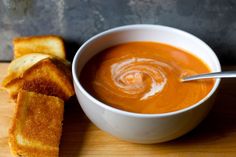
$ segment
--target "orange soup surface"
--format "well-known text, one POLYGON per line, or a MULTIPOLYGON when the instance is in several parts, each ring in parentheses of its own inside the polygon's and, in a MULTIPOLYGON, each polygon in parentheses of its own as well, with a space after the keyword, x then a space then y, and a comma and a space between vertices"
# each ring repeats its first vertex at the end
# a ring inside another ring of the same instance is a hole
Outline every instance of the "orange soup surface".
POLYGON ((150 114, 171 112, 188 107, 196 103, 205 97, 211 90, 214 84, 214 80, 210 79, 206 80, 193 81, 182 83, 179 79, 183 76, 205 73, 210 72, 210 71, 206 64, 198 58, 178 48, 164 44, 152 42, 131 42, 129 43, 121 44, 104 50, 96 55, 85 64, 80 75, 80 81, 82 85, 92 96, 110 106, 126 111, 138 113, 150 113, 150 114))

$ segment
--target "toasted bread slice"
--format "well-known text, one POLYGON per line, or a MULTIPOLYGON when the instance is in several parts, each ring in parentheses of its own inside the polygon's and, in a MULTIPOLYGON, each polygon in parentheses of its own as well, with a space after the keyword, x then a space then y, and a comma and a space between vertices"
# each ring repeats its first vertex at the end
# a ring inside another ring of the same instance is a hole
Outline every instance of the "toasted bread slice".
POLYGON ((66 58, 66 55, 63 40, 58 36, 52 35, 48 35, 46 36, 39 36, 25 37, 21 37, 14 39, 13 44, 14 53, 14 57, 17 58, 26 54, 35 53, 40 53, 52 55, 64 59, 66 58))
POLYGON ((56 96, 64 100, 68 100, 74 93, 72 82, 70 69, 62 62, 58 60, 51 58, 47 58, 45 59, 40 61, 27 70, 22 74, 18 77, 13 79, 7 83, 4 84, 4 86, 8 91, 9 92, 11 97, 16 100, 18 93, 19 90, 22 89, 39 93, 52 96, 56 96))
POLYGON ((44 54, 34 53, 30 54, 28 54, 18 58, 12 61, 8 67, 8 72, 7 77, 3 80, 2 85, 4 86, 14 79, 17 78, 21 77, 22 74, 27 70, 40 61, 47 58, 52 58, 52 56, 44 54))
POLYGON ((60 139, 62 131, 62 124, 64 108, 64 102, 59 98, 51 96, 48 96, 32 92, 28 92, 21 89, 18 96, 16 107, 12 122, 12 126, 9 130, 9 144, 12 154, 16 156, 33 157, 57 157, 59 154, 59 147, 60 139))

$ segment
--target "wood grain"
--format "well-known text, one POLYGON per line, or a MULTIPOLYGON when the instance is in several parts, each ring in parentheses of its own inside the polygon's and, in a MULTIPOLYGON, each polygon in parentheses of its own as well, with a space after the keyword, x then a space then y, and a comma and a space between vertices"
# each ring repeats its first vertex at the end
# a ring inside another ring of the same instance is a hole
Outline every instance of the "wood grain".
MULTIPOLYGON (((160 144, 146 145, 129 143, 118 139, 100 130, 91 123, 86 117, 79 106, 75 97, 74 97, 65 105, 65 117, 63 127, 63 133, 60 148, 60 157, 67 157, 90 156, 162 156, 179 157, 177 156, 185 157, 189 156, 193 157, 206 156, 219 157, 223 156, 236 157, 236 79, 228 79, 222 81, 214 107, 208 117, 195 129, 186 135, 175 140, 160 144)), ((7 138, 8 128, 10 124, 11 118, 14 108, 14 102, 10 100, 8 95, 2 88, 0 91, 0 157, 9 157, 11 156, 7 142, 7 138)), ((7 70, 8 63, 0 63, 0 81, 1 81, 7 70)), ((228 67, 229 70, 236 69, 236 67, 228 67)))

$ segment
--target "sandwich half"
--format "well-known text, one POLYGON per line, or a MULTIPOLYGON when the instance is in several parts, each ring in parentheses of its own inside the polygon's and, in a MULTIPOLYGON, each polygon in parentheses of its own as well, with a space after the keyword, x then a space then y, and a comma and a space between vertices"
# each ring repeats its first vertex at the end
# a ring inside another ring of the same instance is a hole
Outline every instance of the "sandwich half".
POLYGON ((59 98, 53 96, 49 96, 32 92, 21 90, 18 95, 17 100, 15 111, 12 122, 12 126, 9 130, 9 143, 12 154, 19 157, 58 157, 59 153, 59 147, 60 139, 62 131, 62 124, 64 108, 64 102, 59 98))
MULTIPOLYGON (((32 65, 30 63, 30 67, 26 66, 28 68, 22 68, 25 70, 20 70, 18 69, 14 71, 9 73, 7 77, 3 80, 2 85, 2 86, 6 88, 12 98, 15 100, 17 99, 18 92, 21 88, 22 89, 39 93, 51 96, 56 96, 64 100, 68 100, 70 97, 74 95, 74 89, 73 89, 71 73, 70 68, 63 62, 62 61, 55 58, 53 58, 47 57, 40 60, 32 65)), ((14 62, 12 62, 9 67, 13 67, 14 62)), ((20 58, 22 58, 26 57, 24 56, 20 58)))
POLYGON ((23 37, 15 38, 13 42, 14 56, 16 58, 20 57, 27 54, 36 53, 48 54, 54 56, 64 59, 66 58, 66 55, 63 40, 59 36, 53 35, 47 35, 43 36, 39 36, 23 37))

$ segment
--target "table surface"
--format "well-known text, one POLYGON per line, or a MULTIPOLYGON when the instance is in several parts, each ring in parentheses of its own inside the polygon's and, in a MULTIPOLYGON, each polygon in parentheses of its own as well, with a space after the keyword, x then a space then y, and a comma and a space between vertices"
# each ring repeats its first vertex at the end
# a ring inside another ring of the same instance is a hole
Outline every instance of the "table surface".
MULTIPOLYGON (((129 155, 138 156, 169 156, 174 157, 179 156, 183 157, 188 156, 196 157, 203 156, 229 156, 236 157, 236 80, 233 79, 222 80, 219 91, 214 107, 208 116, 199 126, 189 133, 175 140, 160 144, 145 145, 126 142, 116 138, 100 130, 89 121, 79 106, 76 99, 72 100, 65 105, 65 113, 63 125, 63 130, 60 147, 60 157, 67 157, 90 156, 131 156, 129 155)), ((6 91, 0 88, 0 157, 11 157, 7 141, 8 139, 8 130, 14 109, 15 104, 9 97, 6 91)), ((2 80, 7 71, 8 63, 0 63, 0 81, 2 80)), ((225 70, 236 69, 236 67, 224 67, 225 70)))

